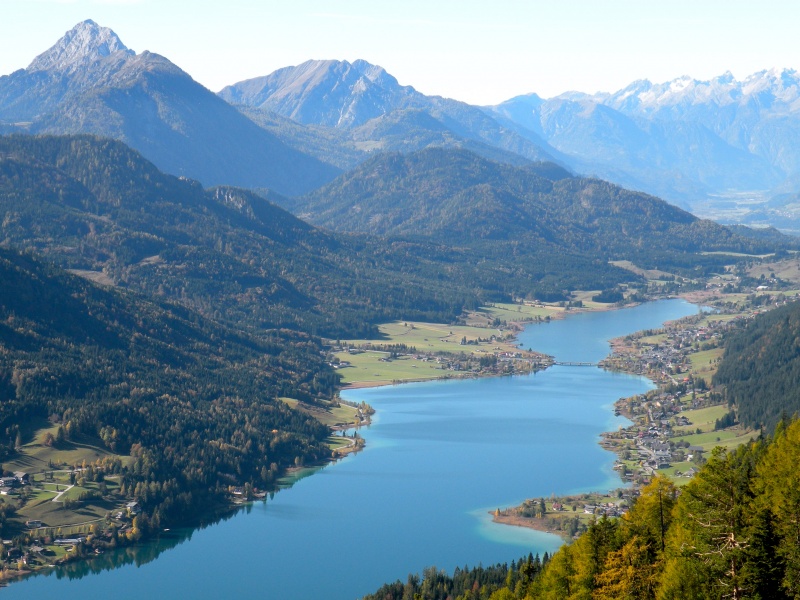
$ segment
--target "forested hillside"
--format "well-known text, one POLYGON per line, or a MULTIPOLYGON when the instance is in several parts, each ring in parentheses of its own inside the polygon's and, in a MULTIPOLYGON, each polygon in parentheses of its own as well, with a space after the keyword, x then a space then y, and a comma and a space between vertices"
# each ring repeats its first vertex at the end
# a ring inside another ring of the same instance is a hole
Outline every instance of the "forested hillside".
POLYGON ((800 412, 800 315, 800 303, 795 302, 769 311, 756 317, 745 329, 727 340, 724 358, 714 378, 714 385, 723 385, 728 402, 736 407, 739 421, 751 428, 765 427, 770 432, 783 416, 793 416, 800 412))
POLYGON ((680 491, 659 475, 643 490, 631 509, 621 518, 597 520, 578 540, 554 553, 542 570, 538 561, 460 572, 451 578, 428 569, 423 581, 412 575, 406 584, 389 584, 367 599, 400 600, 411 596, 426 600, 450 598, 457 600, 540 600, 699 599, 747 598, 775 600, 800 597, 800 487, 796 475, 796 465, 800 459, 800 422, 779 426, 773 440, 760 439, 731 452, 717 449, 695 477, 680 491), (467 586, 459 581, 467 577, 467 586))
MULTIPOLYGON (((483 302, 574 289, 604 289, 637 277, 592 256, 541 251, 534 259, 528 252, 487 254, 479 249, 444 244, 430 239, 388 241, 364 235, 330 233, 311 227, 272 203, 246 191, 230 188, 203 189, 198 183, 162 174, 150 163, 119 142, 88 137, 40 137, 12 136, 0 138, 0 199, 7 212, 0 226, 0 238, 4 243, 41 254, 64 267, 102 274, 111 283, 177 301, 212 318, 258 327, 288 327, 335 337, 370 335, 375 324, 398 318, 443 321, 454 321, 463 310, 483 302)), ((285 202, 273 194, 268 197, 285 202)))
POLYGON ((16 435, 51 422, 61 426, 55 443, 83 440, 134 458, 131 467, 123 472, 124 489, 144 503, 149 515, 185 521, 204 508, 194 503, 223 493, 230 484, 265 486, 288 467, 329 457, 324 441, 330 431, 314 419, 288 409, 277 397, 288 396, 309 401, 333 395, 338 379, 324 362, 318 339, 279 329, 255 335, 234 331, 177 306, 155 302, 129 292, 104 289, 27 256, 0 249, 0 432, 0 457, 13 456, 16 435))
POLYGON ((627 190, 600 180, 575 177, 549 162, 516 166, 489 161, 465 150, 429 149, 407 155, 391 154, 377 156, 309 195, 288 201, 288 208, 314 224, 339 231, 353 231, 407 238, 428 236, 440 242, 480 248, 484 254, 509 253, 509 243, 517 253, 556 252, 599 256, 609 259, 631 259, 639 264, 686 267, 713 264, 716 259, 697 255, 706 251, 761 252, 775 249, 775 243, 743 236, 709 221, 705 221, 652 196, 627 190))

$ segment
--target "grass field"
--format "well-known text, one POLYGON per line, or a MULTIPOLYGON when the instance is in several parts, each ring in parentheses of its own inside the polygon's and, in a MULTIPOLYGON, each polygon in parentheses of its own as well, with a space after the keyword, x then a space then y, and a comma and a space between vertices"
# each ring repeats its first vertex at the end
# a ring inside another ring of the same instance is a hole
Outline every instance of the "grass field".
MULTIPOLYGON (((33 519, 39 519, 49 527, 62 527, 104 519, 107 513, 112 511, 121 505, 97 498, 89 503, 83 503, 76 508, 67 510, 62 502, 52 502, 53 495, 48 493, 34 500, 30 500, 19 512, 23 521, 33 519)), ((64 500, 69 495, 74 499, 78 498, 81 493, 85 492, 86 488, 74 487, 60 499, 64 500)))
MULTIPOLYGON (((28 472, 35 482, 25 492, 31 494, 24 505, 19 508, 16 520, 19 531, 23 531, 25 520, 40 520, 50 527, 66 527, 64 534, 74 531, 69 526, 104 519, 107 513, 120 506, 124 499, 114 502, 114 492, 120 485, 111 478, 105 480, 109 499, 97 498, 82 502, 67 511, 64 501, 78 501, 83 493, 99 490, 99 483, 87 482, 82 486, 76 485, 61 495, 57 502, 53 501, 57 494, 70 486, 69 471, 60 469, 94 462, 100 458, 117 456, 125 465, 130 461, 130 457, 115 455, 94 444, 90 440, 62 442, 56 446, 47 446, 44 442, 48 433, 56 437, 58 427, 44 421, 29 427, 27 437, 29 441, 22 446, 18 455, 4 462, 3 469, 28 472), (52 473, 53 480, 45 480, 45 472, 52 473)), ((73 529, 79 531, 82 524, 73 529)))
POLYGON ((794 258, 793 259, 759 264, 753 266, 747 271, 750 277, 758 278, 762 275, 769 277, 770 273, 774 273, 774 275, 782 280, 800 284, 800 259, 794 258))
POLYGON ((664 334, 659 334, 648 336, 643 337, 638 340, 641 344, 648 345, 659 345, 667 341, 669 337, 667 333, 662 333, 664 334))
POLYGON ((323 424, 331 427, 344 425, 355 424, 357 420, 357 408, 344 404, 337 406, 324 407, 302 403, 295 399, 287 398, 279 398, 285 403, 293 409, 301 411, 313 416, 323 424))
POLYGON ((724 430, 714 431, 698 434, 691 434, 670 439, 675 442, 685 441, 694 446, 698 446, 703 448, 704 452, 709 453, 716 447, 720 446, 728 450, 735 448, 744 443, 757 436, 757 433, 743 431, 740 427, 735 427, 724 430))
POLYGON ((607 303, 593 302, 592 297, 600 293, 602 290, 594 290, 592 291, 577 291, 572 294, 573 299, 576 301, 581 301, 584 309, 595 310, 601 310, 608 309, 611 305, 607 303))
POLYGON ((755 434, 751 431, 745 431, 742 427, 738 426, 718 431, 714 431, 715 422, 729 412, 727 405, 720 405, 699 409, 683 411, 682 415, 689 419, 692 425, 674 428, 675 433, 683 434, 670 439, 675 442, 686 441, 689 445, 702 447, 707 454, 717 446, 721 446, 729 450, 734 448, 750 440, 755 434), (695 433, 699 428, 702 433, 695 433))
POLYGON ((701 377, 709 384, 718 367, 718 362, 724 352, 724 348, 716 348, 708 350, 694 353, 689 356, 691 364, 691 371, 693 375, 701 377))
POLYGON ((436 362, 426 362, 405 356, 387 362, 381 361, 388 358, 388 353, 368 351, 359 354, 337 353, 340 360, 349 361, 351 365, 338 370, 344 384, 366 382, 387 384, 396 382, 435 379, 442 377, 445 373, 436 362))
POLYGON ((544 319, 564 312, 564 308, 550 305, 539 304, 496 303, 483 308, 473 314, 485 317, 488 321, 497 318, 510 322, 514 322, 544 319))
MULTIPOLYGON (((45 436, 49 433, 55 437, 59 426, 52 426, 40 427, 34 432, 32 440, 23 445, 19 455, 3 463, 4 469, 12 471, 23 471, 35 473, 51 469, 50 465, 79 465, 84 461, 93 462, 99 458, 113 456, 113 454, 93 444, 89 440, 64 442, 57 447, 44 445, 45 436)), ((131 457, 119 456, 125 465, 131 457)))
MULTIPOLYGON (((377 346, 382 345, 403 344, 421 354, 469 355, 477 358, 496 352, 514 352, 519 350, 504 332, 496 328, 472 326, 437 324, 407 321, 397 321, 379 326, 381 340, 348 340, 341 342, 353 348, 369 345, 377 346), (493 335, 496 340, 462 345, 461 341, 475 342, 479 339, 488 341, 493 335)), ((357 353, 340 352, 335 355, 341 361, 345 361, 350 364, 338 370, 344 384, 362 383, 385 384, 440 378, 450 373, 458 376, 458 372, 443 371, 439 363, 405 356, 390 360, 389 353, 373 350, 365 350, 357 353)), ((489 313, 478 313, 481 320, 488 314, 500 316, 504 310, 511 314, 511 307, 521 306, 531 318, 546 313, 553 313, 552 309, 508 304, 489 307, 485 311, 497 311, 489 313)))
POLYGON ((345 448, 351 445, 351 439, 343 436, 337 435, 329 436, 326 441, 327 445, 333 450, 345 448))
MULTIPOLYGON (((474 341, 479 338, 488 339, 492 336, 502 338, 505 334, 498 329, 485 327, 463 326, 405 321, 397 321, 378 326, 382 338, 378 340, 348 340, 344 343, 354 346, 369 344, 404 344, 410 347, 414 347, 419 352, 443 352, 454 353, 474 351, 478 346, 462 346, 461 342, 464 337, 468 341, 474 341)), ((500 342, 492 344, 499 347, 500 342)))
POLYGON ((679 472, 684 474, 692 468, 698 469, 698 465, 689 461, 683 461, 685 462, 673 463, 669 468, 663 469, 659 469, 658 473, 668 478, 678 487, 682 487, 692 479, 683 475, 679 476, 675 475, 679 472))
MULTIPOLYGON (((291 398, 279 398, 292 408, 309 414, 324 424, 334 428, 347 429, 362 423, 358 408, 341 402, 338 406, 332 404, 327 407, 307 404, 291 398)), ((326 444, 335 455, 343 456, 351 452, 357 451, 363 444, 363 439, 357 443, 353 438, 335 434, 326 437, 326 444)))
POLYGON ((705 408, 682 411, 680 414, 685 417, 690 421, 691 425, 673 428, 675 432, 694 433, 698 428, 703 432, 713 431, 716 420, 721 418, 730 411, 726 405, 719 405, 705 408))
POLYGON ((713 322, 728 322, 733 320, 741 316, 737 314, 709 314, 701 320, 699 324, 701 326, 705 326, 713 322))
POLYGON ((626 260, 619 260, 615 261, 608 261, 613 265, 625 269, 652 281, 659 280, 672 276, 672 274, 668 272, 654 269, 650 270, 638 267, 630 261, 626 260))

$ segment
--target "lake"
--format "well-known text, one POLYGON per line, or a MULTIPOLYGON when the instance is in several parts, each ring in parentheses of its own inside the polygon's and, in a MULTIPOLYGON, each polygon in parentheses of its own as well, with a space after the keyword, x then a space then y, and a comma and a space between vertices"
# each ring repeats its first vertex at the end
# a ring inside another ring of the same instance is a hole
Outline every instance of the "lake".
MULTIPOLYGON (((652 389, 653 384, 644 378, 607 372, 595 367, 555 366, 536 374, 512 377, 428 382, 342 392, 348 400, 366 401, 378 410, 371 426, 360 430, 367 443, 365 450, 297 480, 293 486, 222 521, 201 529, 173 532, 147 546, 107 554, 97 560, 17 582, 2 591, 3 598, 45 598, 72 599, 99 598, 110 593, 116 600, 174 596, 201 599, 243 597, 351 600, 430 565, 452 571, 453 567, 509 561, 531 553, 554 552, 562 541, 553 535, 492 523, 489 510, 515 505, 526 498, 618 488, 621 480, 611 468, 616 457, 598 446, 599 434, 627 423, 612 413, 613 401, 652 389)), ((615 311, 575 314, 566 319, 528 327, 519 337, 520 345, 551 354, 559 360, 596 363, 610 352, 606 340, 698 312, 697 307, 681 300, 666 300, 615 311)))

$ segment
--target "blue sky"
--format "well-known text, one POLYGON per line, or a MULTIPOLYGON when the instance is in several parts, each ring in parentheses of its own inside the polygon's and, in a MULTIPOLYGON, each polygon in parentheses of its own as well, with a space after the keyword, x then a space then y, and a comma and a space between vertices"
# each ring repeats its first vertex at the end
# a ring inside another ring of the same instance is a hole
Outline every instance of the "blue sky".
POLYGON ((89 18, 116 31, 127 47, 161 53, 215 92, 222 86, 311 59, 364 59, 384 67, 401 82, 428 94, 437 94, 477 104, 490 104, 533 91, 547 98, 568 90, 613 91, 643 77, 659 83, 685 74, 704 80, 731 70, 739 79, 759 70, 777 67, 800 68, 800 44, 796 43, 800 2, 785 0, 491 0, 280 0, 0 0, 0 75, 24 67, 79 21, 89 18))

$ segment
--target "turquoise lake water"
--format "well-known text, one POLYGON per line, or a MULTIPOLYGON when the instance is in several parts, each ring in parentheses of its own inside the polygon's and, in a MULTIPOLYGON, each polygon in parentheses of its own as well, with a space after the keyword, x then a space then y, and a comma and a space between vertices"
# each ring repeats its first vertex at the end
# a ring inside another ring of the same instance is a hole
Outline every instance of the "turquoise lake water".
MULTIPOLYGON (((594 367, 557 366, 529 376, 431 382, 346 391, 345 398, 371 403, 378 411, 371 426, 360 430, 367 443, 365 450, 305 477, 264 503, 257 503, 227 519, 198 530, 173 532, 144 547, 107 554, 93 561, 14 583, 0 592, 4 599, 57 598, 61 600, 109 597, 137 600, 167 597, 202 599, 249 598, 351 600, 433 564, 450 572, 456 566, 497 563, 559 548, 562 540, 552 535, 492 523, 488 511, 516 504, 527 498, 616 488, 621 482, 611 467, 616 457, 598 446, 599 434, 627 422, 613 415, 613 401, 652 389, 652 383, 644 378, 606 372, 594 367)), ((554 355, 559 361, 597 362, 609 353, 608 339, 696 313, 697 307, 681 300, 667 300, 616 311, 576 314, 564 320, 529 327, 519 338, 520 345, 554 355)))

